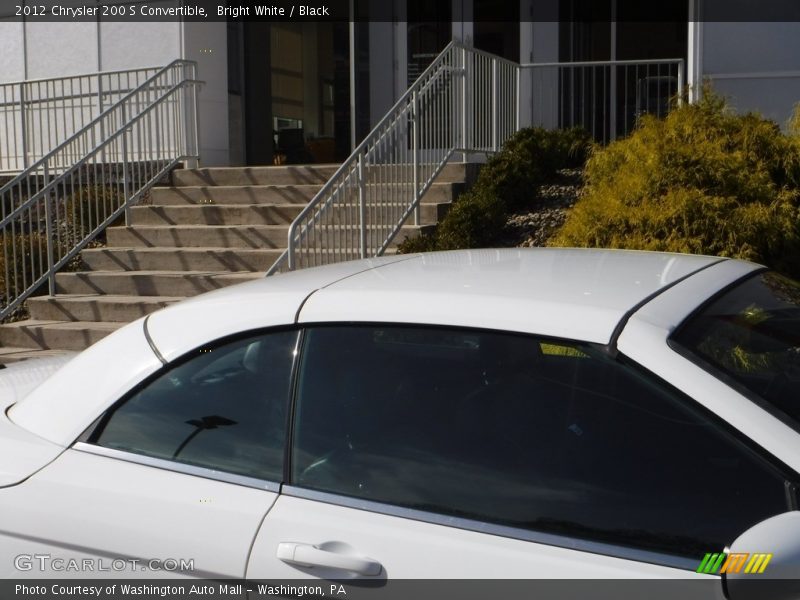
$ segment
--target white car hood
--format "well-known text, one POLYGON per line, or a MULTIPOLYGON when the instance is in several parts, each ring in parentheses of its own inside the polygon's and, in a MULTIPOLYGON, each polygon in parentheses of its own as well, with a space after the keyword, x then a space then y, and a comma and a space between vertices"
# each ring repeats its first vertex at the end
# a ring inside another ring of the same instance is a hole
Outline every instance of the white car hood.
POLYGON ((0 488, 14 485, 24 480, 56 458, 65 448, 43 439, 16 425, 9 420, 6 412, 11 405, 20 401, 42 382, 70 360, 74 355, 30 360, 13 364, 0 370, 0 488))

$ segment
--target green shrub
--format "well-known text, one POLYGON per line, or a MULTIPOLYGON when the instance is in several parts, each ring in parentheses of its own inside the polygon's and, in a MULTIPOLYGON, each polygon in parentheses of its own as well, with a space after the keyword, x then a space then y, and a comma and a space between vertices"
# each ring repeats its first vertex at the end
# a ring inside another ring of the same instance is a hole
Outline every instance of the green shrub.
MULTIPOLYGON (((63 239, 69 246, 65 251, 70 249, 95 229, 117 209, 121 206, 123 199, 121 191, 112 186, 88 185, 77 189, 65 199, 59 214, 62 230, 63 239)), ((116 219, 113 224, 118 224, 121 219, 116 219)), ((100 235, 104 236, 105 232, 100 235)))
MULTIPOLYGON (((122 196, 117 189, 111 186, 89 185, 77 189, 51 205, 55 207, 53 217, 55 226, 52 244, 54 261, 60 260, 101 223, 122 203, 122 196)), ((47 238, 43 203, 38 213, 40 220, 32 225, 26 222, 18 223, 16 232, 6 231, 0 244, 0 301, 4 307, 8 302, 9 291, 13 298, 47 271, 47 238), (27 233, 22 233, 26 227, 33 230, 27 233)), ((77 257, 64 266, 64 271, 74 271, 82 266, 77 257)))
POLYGON ((578 128, 551 131, 540 128, 528 128, 515 133, 481 170, 475 185, 467 192, 461 195, 439 225, 434 235, 408 239, 400 244, 399 251, 405 253, 433 250, 486 247, 493 245, 502 232, 509 213, 536 202, 538 187, 555 177, 560 169, 579 167, 584 163, 591 147, 591 138, 587 131, 578 128))
POLYGON ((479 187, 462 195, 439 225, 435 235, 435 250, 446 250, 464 248, 477 248, 491 246, 494 240, 502 229, 506 221, 506 206, 499 196, 492 193, 484 187, 479 187))
POLYGON ((0 243, 0 301, 4 307, 8 301, 7 294, 9 290, 13 294, 22 290, 43 274, 47 267, 47 243, 46 236, 42 233, 17 233, 13 235, 8 231, 3 237, 3 243, 0 243))
POLYGON ((702 101, 677 107, 663 120, 645 115, 632 135, 593 153, 586 166, 586 189, 550 245, 604 247, 689 252, 741 258, 764 263, 794 275, 800 275, 800 140, 797 130, 784 135, 776 124, 755 114, 737 115, 731 112, 720 97, 707 90, 702 101))
POLYGON ((405 254, 435 251, 436 240, 434 235, 426 234, 422 234, 418 236, 405 238, 398 246, 399 252, 405 254))

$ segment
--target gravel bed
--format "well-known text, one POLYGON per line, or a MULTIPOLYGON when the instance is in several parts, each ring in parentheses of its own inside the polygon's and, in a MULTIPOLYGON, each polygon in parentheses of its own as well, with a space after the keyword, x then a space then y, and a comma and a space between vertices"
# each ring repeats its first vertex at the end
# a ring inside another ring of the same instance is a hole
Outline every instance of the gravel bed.
POLYGON ((504 246, 517 247, 545 246, 547 241, 564 222, 569 210, 575 203, 580 196, 583 184, 581 170, 561 170, 557 180, 539 187, 535 206, 519 211, 511 215, 507 221, 503 237, 504 246))

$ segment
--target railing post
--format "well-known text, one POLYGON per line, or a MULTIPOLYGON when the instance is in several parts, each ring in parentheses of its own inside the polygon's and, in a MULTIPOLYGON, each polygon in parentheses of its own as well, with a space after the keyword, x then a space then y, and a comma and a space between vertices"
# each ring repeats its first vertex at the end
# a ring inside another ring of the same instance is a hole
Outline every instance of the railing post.
POLYGON ((414 218, 415 226, 419 226, 420 222, 420 208, 419 203, 420 199, 419 178, 419 166, 420 161, 419 152, 419 103, 418 92, 415 90, 412 95, 412 170, 414 190, 414 218))
POLYGON ((498 102, 499 98, 498 79, 498 62, 496 58, 492 58, 492 114, 492 148, 494 152, 498 152, 498 131, 499 127, 498 122, 499 117, 498 102))
POLYGON ((130 197, 128 181, 128 147, 127 140, 128 136, 127 119, 124 103, 121 107, 121 117, 125 128, 122 133, 121 137, 122 149, 122 175, 123 179, 124 211, 126 228, 131 225, 131 220, 130 197))
POLYGON ((287 267, 290 272, 296 269, 295 250, 296 250, 295 235, 295 221, 289 227, 287 234, 287 267))
POLYGON ((678 106, 681 106, 683 102, 684 88, 684 60, 680 59, 678 62, 677 81, 678 92, 677 95, 677 102, 678 106))
MULTIPOLYGON (((99 73, 97 79, 98 91, 97 89, 98 116, 102 114, 104 109, 103 100, 103 94, 102 73, 99 73)), ((105 123, 102 119, 100 122, 100 137, 101 141, 106 140, 105 123)), ((100 154, 100 158, 101 164, 106 165, 106 158, 105 147, 102 147, 100 154)), ((124 125, 124 118, 123 123, 124 125)))
POLYGON ((358 156, 357 170, 358 184, 359 220, 359 240, 360 258, 367 258, 367 237, 366 214, 366 195, 364 171, 364 153, 360 152, 358 156))
MULTIPOLYGON (((50 296, 55 296, 55 276, 53 254, 53 219, 50 190, 43 197, 45 204, 45 221, 46 244, 48 275, 48 291, 50 296)), ((44 169, 44 176, 43 187, 47 189, 49 182, 49 164, 45 162, 44 169)))
POLYGON ((191 69, 193 76, 193 83, 191 83, 194 105, 192 127, 193 125, 194 143, 194 167, 200 167, 200 148, 199 107, 198 86, 196 74, 196 65, 192 64, 191 69))
POLYGON ((514 97, 515 111, 515 133, 521 130, 521 104, 520 100, 521 94, 520 88, 521 80, 521 67, 516 64, 515 71, 515 82, 516 88, 514 97))
POLYGON ((468 124, 467 115, 468 107, 467 100, 468 86, 467 82, 468 72, 468 60, 467 47, 462 47, 462 75, 461 122, 461 143, 462 151, 462 161, 467 162, 467 156, 466 149, 469 147, 468 142, 468 124))
POLYGON ((20 102, 21 136, 22 165, 23 169, 27 169, 29 165, 28 158, 28 136, 26 110, 26 85, 24 82, 20 84, 20 102))
MULTIPOLYGON (((609 122, 609 137, 611 141, 616 140, 617 132, 617 66, 615 62, 610 65, 611 70, 610 75, 610 92, 609 103, 610 107, 609 122)), ((627 96, 627 89, 625 93, 627 96)))

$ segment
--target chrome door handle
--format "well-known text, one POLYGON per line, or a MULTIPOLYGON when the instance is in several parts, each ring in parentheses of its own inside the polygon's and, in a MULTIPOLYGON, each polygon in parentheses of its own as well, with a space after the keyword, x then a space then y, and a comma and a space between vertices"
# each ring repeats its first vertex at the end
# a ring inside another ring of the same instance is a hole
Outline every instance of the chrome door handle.
POLYGON ((307 567, 324 567, 348 571, 367 576, 374 576, 380 574, 382 567, 380 563, 367 558, 346 555, 321 549, 309 544, 290 542, 283 542, 278 544, 277 553, 277 558, 284 562, 295 565, 307 567))

